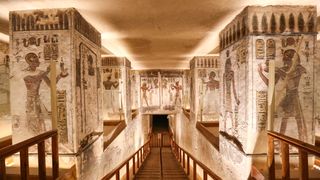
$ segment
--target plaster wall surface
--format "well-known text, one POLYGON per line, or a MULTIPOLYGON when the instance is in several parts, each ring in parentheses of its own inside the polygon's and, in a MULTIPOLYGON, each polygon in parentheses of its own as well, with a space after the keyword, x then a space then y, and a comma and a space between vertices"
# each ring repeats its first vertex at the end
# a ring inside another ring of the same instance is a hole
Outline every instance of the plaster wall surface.
MULTIPOLYGON (((215 173, 223 179, 233 179, 238 180, 247 179, 249 176, 251 168, 251 157, 246 155, 242 152, 238 150, 236 146, 232 144, 222 136, 218 137, 220 138, 220 150, 217 150, 196 128, 194 120, 190 120, 181 112, 179 112, 175 115, 170 115, 169 121, 170 127, 174 135, 175 140, 178 145, 183 148, 195 157, 204 164, 215 173)), ((191 115, 191 119, 195 119, 191 115)))
POLYGON ((117 137, 104 151, 102 155, 102 162, 100 167, 102 168, 101 172, 100 177, 102 177, 115 168, 121 164, 124 160, 128 158, 140 148, 148 140, 148 136, 150 128, 149 115, 143 115, 139 114, 137 117, 130 121, 127 121, 127 126, 117 137))

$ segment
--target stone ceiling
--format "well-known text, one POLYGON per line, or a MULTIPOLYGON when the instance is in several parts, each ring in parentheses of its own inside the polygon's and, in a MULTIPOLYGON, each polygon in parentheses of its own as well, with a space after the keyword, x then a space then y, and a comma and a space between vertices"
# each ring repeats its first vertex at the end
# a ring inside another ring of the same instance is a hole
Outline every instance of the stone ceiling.
POLYGON ((4 34, 8 34, 8 13, 13 10, 55 8, 64 8, 73 7, 79 10, 82 15, 94 26, 102 33, 102 44, 105 53, 121 56, 126 56, 132 61, 133 67, 137 69, 160 68, 188 68, 189 60, 196 55, 218 54, 218 33, 227 23, 247 5, 275 5, 279 4, 294 5, 318 5, 318 11, 319 13, 320 0, 256 0, 195 0, 139 0, 135 1, 125 0, 56 0, 54 1, 42 0, 8 1, 0 0, 0 33, 0 39, 4 34))

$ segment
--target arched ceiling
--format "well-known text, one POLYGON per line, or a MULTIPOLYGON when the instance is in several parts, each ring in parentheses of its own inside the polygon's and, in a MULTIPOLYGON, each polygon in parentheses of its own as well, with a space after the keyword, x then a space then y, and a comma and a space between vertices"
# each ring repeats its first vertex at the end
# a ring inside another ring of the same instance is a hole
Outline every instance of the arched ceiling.
POLYGON ((318 11, 319 13, 320 0, 230 0, 139 0, 135 1, 131 0, 54 0, 56 1, 44 0, 6 1, 0 0, 0 32, 8 35, 8 11, 28 9, 59 8, 64 8, 73 7, 79 10, 82 15, 94 26, 102 33, 102 44, 106 52, 121 56, 127 56, 132 62, 134 68, 138 69, 157 68, 187 68, 190 59, 196 55, 202 55, 218 53, 218 33, 227 23, 247 5, 318 5, 318 11))

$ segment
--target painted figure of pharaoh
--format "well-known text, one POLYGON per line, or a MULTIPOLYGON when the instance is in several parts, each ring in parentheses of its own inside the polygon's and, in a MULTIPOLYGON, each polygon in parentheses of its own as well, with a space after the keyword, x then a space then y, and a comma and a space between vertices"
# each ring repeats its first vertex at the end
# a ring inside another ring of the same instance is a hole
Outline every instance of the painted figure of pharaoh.
MULTIPOLYGON (((296 121, 298 130, 298 136, 301 141, 306 141, 307 135, 306 126, 299 98, 299 90, 298 92, 300 80, 302 75, 306 73, 306 69, 300 64, 300 58, 297 52, 293 49, 289 49, 284 51, 283 56, 283 67, 275 69, 275 81, 276 85, 282 79, 284 88, 280 93, 277 98, 280 101, 276 101, 276 111, 282 110, 284 114, 281 121, 280 128, 280 133, 284 134, 286 130, 289 117, 294 117, 296 121)), ((263 68, 259 68, 259 74, 265 83, 268 84, 268 80, 262 72, 263 68)))
POLYGON ((227 133, 227 126, 226 128, 227 119, 231 119, 232 125, 232 130, 236 131, 237 129, 237 119, 233 117, 233 109, 232 98, 232 94, 233 92, 233 96, 236 103, 236 105, 234 108, 236 109, 240 102, 237 96, 236 89, 235 90, 234 72, 232 69, 231 59, 229 57, 229 51, 227 51, 227 59, 225 63, 225 71, 223 75, 223 100, 225 112, 224 117, 224 129, 227 133))
POLYGON ((117 95, 118 96, 119 96, 118 92, 114 92, 114 90, 117 90, 119 86, 119 82, 117 81, 112 81, 111 78, 111 74, 107 76, 107 80, 103 81, 103 84, 106 91, 105 90, 104 101, 104 106, 107 111, 110 112, 111 109, 114 114, 119 108, 117 95))
MULTIPOLYGON (((44 117, 49 114, 45 114, 46 109, 42 103, 40 99, 39 91, 42 80, 50 87, 50 80, 47 75, 50 71, 50 66, 48 66, 46 71, 38 70, 37 67, 39 67, 40 63, 38 56, 34 53, 29 53, 24 57, 29 66, 28 67, 26 75, 24 79, 27 91, 26 110, 26 114, 27 126, 30 132, 35 135, 42 133, 46 130, 45 126, 44 117)), ((61 78, 68 76, 67 70, 60 64, 61 72, 57 77, 56 80, 57 83, 61 78)))
POLYGON ((148 87, 146 83, 147 82, 143 82, 141 87, 142 93, 142 101, 144 101, 147 106, 148 107, 149 107, 147 94, 148 93, 146 92, 151 90, 151 87, 148 87))
POLYGON ((180 92, 182 89, 182 87, 179 83, 179 81, 176 81, 175 84, 171 84, 171 90, 175 90, 174 100, 174 104, 175 106, 180 105, 181 105, 181 96, 180 92), (178 103, 179 101, 179 105, 178 103))
POLYGON ((215 114, 217 115, 219 111, 219 81, 215 80, 216 74, 213 70, 209 74, 209 81, 205 82, 204 78, 203 80, 202 78, 202 83, 206 85, 203 102, 203 113, 206 114, 215 114))

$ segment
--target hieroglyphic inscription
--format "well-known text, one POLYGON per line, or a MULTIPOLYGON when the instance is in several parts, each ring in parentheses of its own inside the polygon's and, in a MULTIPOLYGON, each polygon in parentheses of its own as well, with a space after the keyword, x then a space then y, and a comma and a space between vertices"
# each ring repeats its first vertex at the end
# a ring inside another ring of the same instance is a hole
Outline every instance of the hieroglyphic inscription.
POLYGON ((66 91, 64 90, 58 90, 57 93, 57 104, 58 124, 57 122, 58 126, 59 132, 58 130, 59 136, 59 142, 64 143, 65 143, 68 141, 67 134, 68 136, 67 121, 67 117, 66 108, 67 110, 66 103, 66 91))
POLYGON ((268 39, 266 43, 266 55, 267 59, 273 59, 275 58, 276 46, 275 41, 272 39, 268 39))
POLYGON ((257 91, 256 94, 256 98, 257 116, 257 130, 260 131, 264 130, 266 128, 267 116, 267 92, 265 91, 257 91))
POLYGON ((265 53, 265 44, 263 39, 257 39, 256 42, 256 59, 264 59, 265 53))

